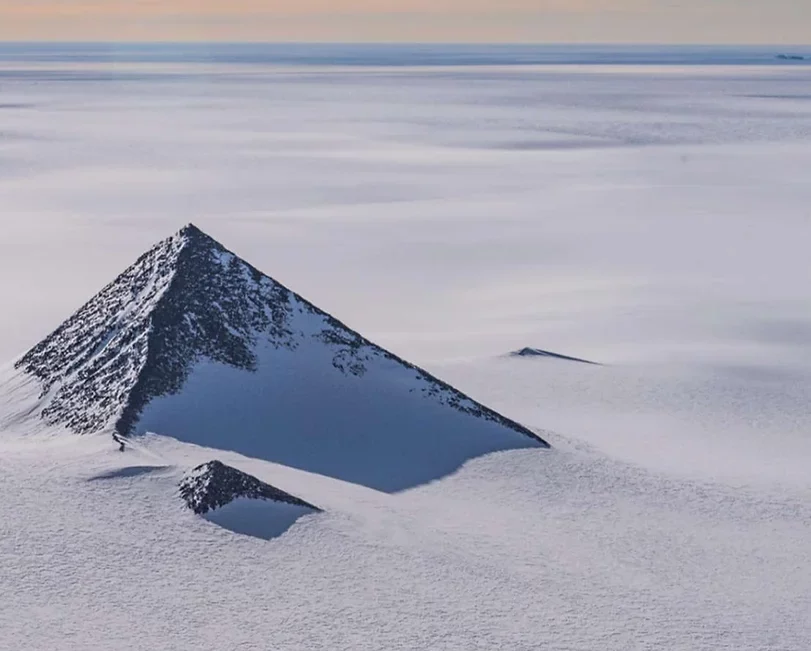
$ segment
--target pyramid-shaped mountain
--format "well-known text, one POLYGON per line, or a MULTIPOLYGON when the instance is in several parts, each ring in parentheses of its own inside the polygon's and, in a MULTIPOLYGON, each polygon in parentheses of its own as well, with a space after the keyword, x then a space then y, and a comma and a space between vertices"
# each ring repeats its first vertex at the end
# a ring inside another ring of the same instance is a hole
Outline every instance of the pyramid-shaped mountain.
POLYGON ((203 515, 226 506, 239 499, 274 501, 304 508, 312 512, 321 510, 317 507, 277 488, 217 460, 214 460, 198 466, 185 475, 179 486, 180 495, 188 508, 198 515, 203 515))
POLYGON ((302 516, 320 512, 319 508, 237 469, 226 465, 219 461, 214 460, 197 467, 185 475, 179 486, 179 493, 188 508, 198 515, 213 523, 237 533, 267 539, 272 539, 282 534, 302 516))
POLYGON ((191 224, 147 252, 61 326, 16 363, 17 371, 40 380, 41 394, 35 412, 45 422, 81 433, 112 431, 124 437, 153 432, 205 446, 226 449, 386 490, 400 490, 444 475, 472 457, 491 451, 547 445, 537 434, 478 403, 434 377, 377 346, 233 254, 191 224))

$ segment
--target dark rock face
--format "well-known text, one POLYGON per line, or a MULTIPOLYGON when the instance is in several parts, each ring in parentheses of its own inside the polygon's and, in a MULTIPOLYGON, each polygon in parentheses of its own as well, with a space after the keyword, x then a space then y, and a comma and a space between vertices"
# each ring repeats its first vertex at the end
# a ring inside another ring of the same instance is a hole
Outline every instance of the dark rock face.
POLYGON ((179 392, 193 364, 203 357, 247 370, 254 370, 256 362, 252 349, 257 333, 263 333, 277 346, 295 347, 291 332, 285 326, 290 306, 290 292, 226 251, 222 246, 192 225, 153 248, 52 334, 23 357, 16 365, 43 380, 43 395, 59 384, 42 415, 51 424, 63 424, 82 434, 100 430, 116 417, 115 429, 122 435, 129 434, 143 407, 154 397, 179 392))
POLYGON ((598 363, 583 359, 555 353, 535 348, 526 347, 510 353, 510 356, 515 357, 544 357, 576 362, 594 365, 599 365, 598 363))
POLYGON ((123 437, 132 434, 145 407, 155 398, 179 393, 196 364, 205 358, 249 372, 257 370, 256 346, 260 344, 295 350, 306 340, 317 341, 330 350, 333 368, 346 375, 363 376, 374 358, 385 357, 411 370, 419 381, 419 391, 428 398, 459 411, 497 423, 530 438, 545 447, 547 443, 530 430, 469 399, 454 388, 379 347, 242 260, 191 224, 172 237, 156 245, 56 330, 17 362, 16 367, 39 378, 46 404, 41 416, 51 425, 62 425, 78 433, 91 433, 110 427, 123 437), (311 315, 315 330, 306 334, 294 328, 294 315, 311 315))
POLYGON ((16 365, 43 381, 43 396, 55 389, 41 415, 50 424, 62 424, 79 433, 91 432, 103 428, 126 404, 134 381, 142 369, 148 350, 151 328, 151 311, 172 281, 175 263, 182 249, 183 238, 175 237, 154 247, 51 334, 19 360, 16 365))
POLYGON ((273 501, 299 506, 317 512, 322 510, 283 491, 261 481, 254 477, 216 460, 195 467, 181 482, 179 488, 180 495, 190 509, 199 516, 222 507, 239 498, 273 501))
POLYGON ((152 331, 143 368, 133 388, 116 428, 121 434, 129 434, 143 409, 152 398, 179 392, 195 362, 204 358, 249 371, 256 370, 257 361, 253 350, 260 332, 277 347, 295 348, 293 333, 286 327, 290 308, 290 292, 225 250, 222 246, 194 227, 188 227, 183 232, 187 240, 176 261, 173 281, 152 313, 152 331))

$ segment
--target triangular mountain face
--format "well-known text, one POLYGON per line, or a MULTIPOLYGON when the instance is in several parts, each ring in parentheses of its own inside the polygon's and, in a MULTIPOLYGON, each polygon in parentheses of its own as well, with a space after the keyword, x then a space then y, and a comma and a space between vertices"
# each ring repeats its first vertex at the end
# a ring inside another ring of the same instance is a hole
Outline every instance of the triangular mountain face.
POLYGON ((197 467, 185 475, 179 486, 180 495, 188 508, 205 519, 231 531, 268 540, 280 536, 302 516, 319 512, 319 508, 239 470, 214 460, 197 467))
POLYGON ((191 224, 150 250, 53 333, 16 363, 18 369, 42 382, 40 403, 34 411, 50 425, 60 425, 82 434, 112 429, 123 437, 153 432, 209 447, 225 449, 389 491, 407 488, 445 475, 472 457, 493 451, 547 445, 538 435, 476 402, 432 376, 375 345, 243 261, 191 224))

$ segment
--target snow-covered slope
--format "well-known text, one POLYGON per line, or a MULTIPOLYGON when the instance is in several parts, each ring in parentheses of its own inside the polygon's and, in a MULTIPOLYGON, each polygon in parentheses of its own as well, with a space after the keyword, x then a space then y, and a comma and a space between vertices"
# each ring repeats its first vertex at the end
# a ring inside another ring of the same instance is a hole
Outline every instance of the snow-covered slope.
POLYGON ((674 479, 613 460, 555 437, 552 451, 518 450, 478 458, 454 475, 415 490, 391 494, 282 466, 151 435, 137 439, 123 455, 103 436, 19 437, 4 431, 0 440, 0 538, 0 649, 9 651, 187 649, 407 651, 536 650, 806 651, 811 634, 809 587, 811 583, 811 514, 807 494, 738 490, 723 485, 674 479), (188 468, 214 458, 325 509, 301 518, 281 536, 271 540, 237 534, 197 516, 178 499, 178 483, 188 468))
MULTIPOLYGON (((124 437, 153 431, 214 448, 223 448, 387 490, 404 489, 446 475, 471 458, 497 450, 548 445, 537 434, 483 406, 420 369, 383 350, 246 263, 191 224, 150 250, 59 328, 15 363, 17 371, 42 383, 36 404, 24 400, 17 406, 17 419, 28 417, 84 434, 112 429, 124 437)), ((6 393, 21 378, 6 382, 6 393)))
MULTIPOLYGON (((0 360, 30 347, 118 269, 179 224, 195 219, 260 267, 295 281, 295 288, 380 342, 496 410, 532 427, 551 428, 553 449, 509 450, 470 460, 456 473, 412 490, 391 493, 224 450, 241 431, 201 421, 216 449, 155 434, 130 436, 124 453, 109 439, 116 417, 97 435, 71 435, 69 427, 40 418, 67 378, 41 396, 43 380, 19 368, 0 373, 0 651, 495 651, 810 651, 811 640, 811 426, 810 184, 811 68, 597 67, 298 69, 82 65, 51 50, 48 61, 7 61, 2 76, 0 179, 0 360), (178 488, 189 469, 214 459, 321 508, 271 540, 234 533, 270 514, 218 508, 209 522, 183 505, 178 488), (511 357, 509 351, 535 345, 602 363, 592 366, 543 356, 511 357)), ((310 388, 361 382, 377 398, 382 370, 358 378, 335 373, 329 348, 305 337, 296 350, 310 388)), ((220 364, 195 365, 181 394, 151 401, 139 420, 183 411, 177 401, 220 364)), ((256 355, 288 368, 273 348, 256 355)), ((254 373, 229 367, 238 378, 261 379, 254 373)))

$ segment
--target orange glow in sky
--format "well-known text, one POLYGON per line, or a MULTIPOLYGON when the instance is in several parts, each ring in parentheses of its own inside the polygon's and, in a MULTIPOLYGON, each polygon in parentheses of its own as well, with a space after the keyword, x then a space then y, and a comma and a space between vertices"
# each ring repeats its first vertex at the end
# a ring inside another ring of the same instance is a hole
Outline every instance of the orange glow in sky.
POLYGON ((577 42, 744 43, 803 44, 811 40, 811 0, 303 0, 0 0, 0 40, 147 40, 316 41, 577 42))

